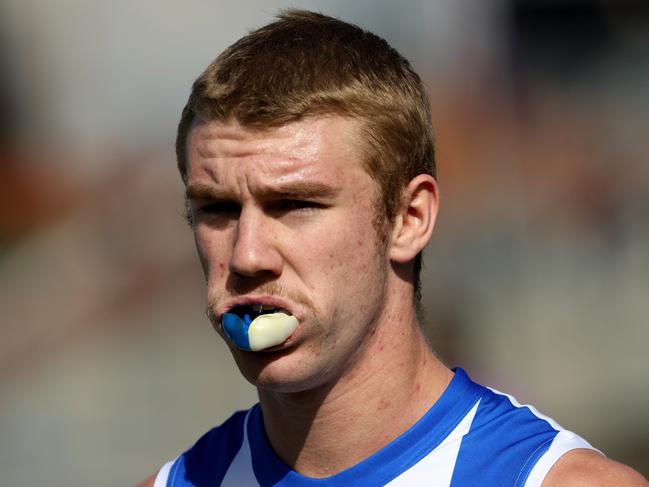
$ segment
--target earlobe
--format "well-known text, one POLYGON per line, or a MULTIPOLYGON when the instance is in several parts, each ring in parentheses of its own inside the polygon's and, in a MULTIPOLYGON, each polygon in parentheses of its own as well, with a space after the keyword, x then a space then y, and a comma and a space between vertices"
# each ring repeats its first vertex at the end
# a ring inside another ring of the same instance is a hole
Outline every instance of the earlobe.
POLYGON ((437 184, 433 176, 421 174, 411 180, 404 190, 401 208, 399 213, 396 217, 392 237, 390 252, 390 259, 398 263, 405 263, 411 260, 424 249, 431 237, 435 222, 439 204, 439 198, 437 184))

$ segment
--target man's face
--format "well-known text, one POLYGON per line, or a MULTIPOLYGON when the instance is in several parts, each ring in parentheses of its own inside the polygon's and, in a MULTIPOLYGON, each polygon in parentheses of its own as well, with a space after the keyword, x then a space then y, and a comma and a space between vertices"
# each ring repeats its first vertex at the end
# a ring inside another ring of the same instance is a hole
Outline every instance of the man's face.
POLYGON ((282 345, 263 352, 243 351, 230 346, 235 359, 244 376, 255 385, 277 391, 292 392, 314 388, 335 379, 362 354, 366 342, 383 310, 389 264, 386 246, 379 238, 376 226, 376 208, 379 192, 378 186, 361 165, 359 122, 331 116, 309 118, 267 131, 245 129, 235 122, 213 122, 198 124, 191 131, 188 142, 187 192, 194 222, 195 240, 207 282, 208 310, 221 336, 220 315, 235 306, 260 304, 285 308, 299 320, 298 328, 282 345))

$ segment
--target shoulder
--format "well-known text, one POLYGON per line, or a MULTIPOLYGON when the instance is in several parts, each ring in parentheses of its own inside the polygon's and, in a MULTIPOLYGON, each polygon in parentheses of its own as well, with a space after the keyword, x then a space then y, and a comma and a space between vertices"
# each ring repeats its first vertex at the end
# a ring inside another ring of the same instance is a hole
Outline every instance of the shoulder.
POLYGON ((157 474, 154 474, 145 480, 135 485, 134 487, 153 487, 157 474))
POLYGON ((587 487, 603 487, 607 486, 626 487, 649 487, 649 483, 636 471, 625 465, 608 459, 599 453, 591 450, 577 449, 569 452, 562 456, 551 469, 543 482, 541 487, 558 487, 562 486, 587 487))
POLYGON ((514 397, 490 388, 479 386, 481 388, 477 405, 468 433, 464 436, 458 453, 454 474, 458 485, 472 485, 478 477, 481 481, 481 485, 539 485, 551 467, 566 451, 578 448, 587 448, 591 446, 578 436, 564 429, 550 418, 542 414, 530 405, 519 403, 514 397))

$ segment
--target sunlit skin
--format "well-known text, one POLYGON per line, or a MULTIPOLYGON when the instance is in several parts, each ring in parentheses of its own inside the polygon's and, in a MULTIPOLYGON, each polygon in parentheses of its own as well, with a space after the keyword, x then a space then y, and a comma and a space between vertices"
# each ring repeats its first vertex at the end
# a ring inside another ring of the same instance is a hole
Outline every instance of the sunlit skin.
MULTIPOLYGON (((422 336, 413 312, 411 282, 407 278, 411 260, 430 238, 435 211, 413 218, 410 226, 401 224, 402 218, 381 239, 376 222, 379 187, 362 165, 358 122, 338 117, 310 118, 268 131, 247 130, 234 122, 197 124, 189 136, 187 192, 191 206, 196 243, 206 277, 209 309, 219 330, 218 318, 232 303, 265 300, 286 308, 301 321, 298 328, 285 344, 270 352, 246 352, 230 347, 242 374, 258 388, 269 438, 280 456, 288 463, 314 476, 323 476, 350 466, 383 446, 413 424, 431 406, 450 380, 451 373, 435 359, 422 336), (353 454, 322 463, 322 448, 309 449, 311 442, 325 448, 327 458, 337 455, 322 436, 331 436, 337 422, 351 434, 346 440, 357 445, 353 454), (388 417, 394 428, 375 428, 378 437, 368 438, 369 423, 388 417), (321 465, 308 467, 316 458, 321 465)), ((413 186, 423 205, 436 206, 436 185, 427 175, 413 186)))
POLYGON ((355 162, 353 138, 349 137, 349 123, 341 122, 345 127, 324 134, 310 123, 293 125, 263 134, 256 134, 215 123, 196 127, 190 136, 188 188, 195 228, 196 243, 206 276, 210 309, 218 319, 229 299, 242 295, 252 299, 277 296, 288 301, 285 306, 301 323, 282 354, 232 352, 244 375, 255 385, 288 392, 311 389, 323 384, 344 368, 345 357, 338 355, 357 350, 382 310, 386 290, 375 284, 384 282, 388 260, 377 255, 377 241, 373 225, 375 183, 355 162))
MULTIPOLYGON (((429 175, 418 175, 403 189, 401 209, 383 233, 377 230, 376 205, 379 188, 362 166, 358 122, 338 117, 311 118, 266 131, 246 129, 234 121, 201 123, 192 128, 188 143, 188 172, 187 189, 197 248, 207 281, 208 311, 220 335, 219 316, 233 305, 255 303, 284 307, 300 320, 300 326, 284 344, 262 352, 245 352, 229 346, 242 374, 258 389, 267 436, 278 457, 300 474, 312 477, 329 477, 367 458, 411 427, 438 400, 453 374, 434 357, 421 333, 413 308, 412 259, 422 250, 431 237, 438 205, 437 185, 429 175)), ((548 474, 542 486, 647 486, 646 482, 638 473, 593 451, 573 450, 564 455, 548 474)), ((149 477, 139 487, 153 486, 155 476, 149 477)))

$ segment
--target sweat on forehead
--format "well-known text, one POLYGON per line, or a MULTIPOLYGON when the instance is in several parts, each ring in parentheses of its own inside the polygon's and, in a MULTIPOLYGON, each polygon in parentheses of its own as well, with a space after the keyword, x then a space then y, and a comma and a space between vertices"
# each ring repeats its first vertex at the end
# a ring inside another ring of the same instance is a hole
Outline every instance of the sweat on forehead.
POLYGON ((227 204, 231 208, 257 207, 273 212, 277 208, 296 204, 319 208, 340 206, 341 202, 380 209, 380 191, 378 185, 365 168, 357 146, 358 122, 339 117, 314 117, 290 123, 278 128, 263 130, 249 129, 233 122, 206 122, 195 126, 190 135, 188 147, 189 159, 186 195, 189 206, 195 210, 211 203, 227 204))
MULTIPOLYGON (((336 159, 349 163, 358 164, 367 169, 363 163, 365 157, 360 142, 360 131, 358 122, 349 118, 329 117, 311 117, 278 127, 265 129, 248 128, 233 120, 226 122, 201 122, 194 125, 188 137, 188 169, 196 171, 196 161, 222 160, 243 161, 256 166, 260 171, 271 170, 276 176, 301 174, 308 177, 316 168, 313 164, 317 159, 324 144, 336 159)), ((328 168, 326 164, 317 166, 318 171, 328 168)), ((217 170, 218 166, 214 165, 211 170, 217 170)), ((336 169, 332 164, 330 170, 336 169)))

